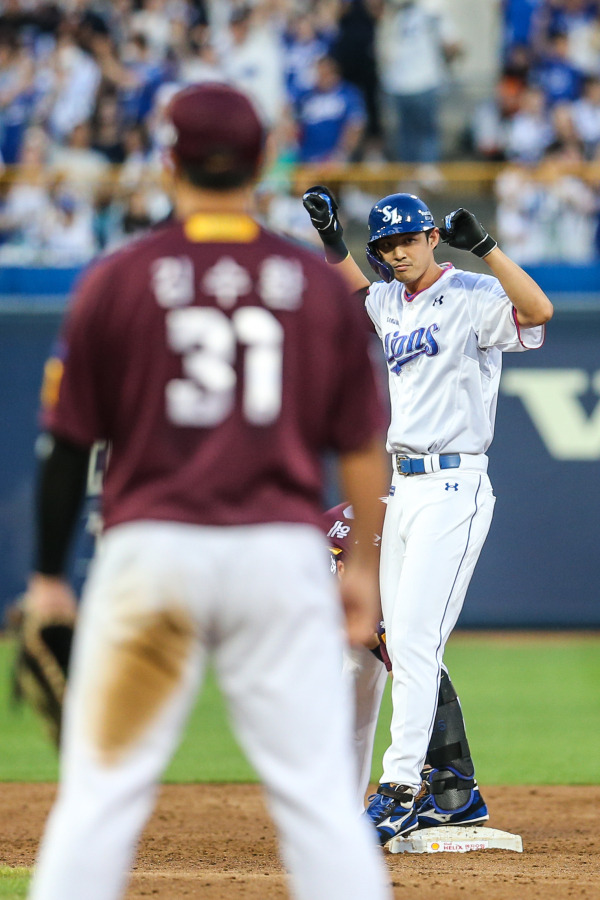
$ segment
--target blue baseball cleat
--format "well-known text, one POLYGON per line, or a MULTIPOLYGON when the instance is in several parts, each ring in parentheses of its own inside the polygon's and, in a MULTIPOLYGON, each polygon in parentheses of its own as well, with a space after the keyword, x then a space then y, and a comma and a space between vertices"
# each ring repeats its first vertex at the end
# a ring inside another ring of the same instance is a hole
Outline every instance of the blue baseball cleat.
POLYGON ((406 834, 416 829, 419 825, 414 797, 409 788, 399 785, 386 783, 380 785, 377 792, 368 798, 369 804, 364 814, 374 825, 378 835, 380 844, 384 845, 393 837, 406 834))
POLYGON ((468 800, 461 806, 452 809, 440 807, 436 801, 434 793, 428 793, 418 805, 417 811, 418 823, 419 828, 453 825, 461 826, 480 825, 489 819, 488 808, 477 786, 477 782, 473 779, 473 786, 470 790, 468 800))

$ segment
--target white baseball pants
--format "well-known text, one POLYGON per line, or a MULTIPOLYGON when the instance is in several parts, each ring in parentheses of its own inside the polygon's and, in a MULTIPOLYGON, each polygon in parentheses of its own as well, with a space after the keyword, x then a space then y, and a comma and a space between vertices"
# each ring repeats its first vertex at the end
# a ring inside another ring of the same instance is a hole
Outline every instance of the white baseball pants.
POLYGON ((391 495, 388 500, 382 536, 380 577, 383 617, 386 625, 387 647, 393 665, 391 743, 384 756, 381 782, 407 785, 417 791, 435 717, 441 668, 445 645, 461 611, 468 586, 491 523, 495 499, 487 473, 487 456, 473 457, 459 468, 429 474, 405 476, 394 473, 391 495))
POLYGON ((370 780, 375 736, 380 708, 388 677, 388 673, 384 664, 374 656, 372 652, 365 647, 355 647, 344 653, 343 675, 349 680, 354 696, 354 748, 357 767, 357 782, 356 809, 359 814, 364 813, 364 801, 370 780))
POLYGON ((139 835, 153 807, 155 788, 177 744, 210 655, 228 704, 235 733, 266 787, 268 803, 278 830, 282 857, 289 871, 291 896, 303 900, 390 900, 385 870, 369 824, 356 817, 349 691, 342 677, 342 629, 340 605, 323 537, 312 527, 286 524, 217 528, 140 521, 111 529, 103 540, 84 593, 66 704, 59 794, 45 831, 30 895, 31 900, 116 900, 124 894, 139 835))

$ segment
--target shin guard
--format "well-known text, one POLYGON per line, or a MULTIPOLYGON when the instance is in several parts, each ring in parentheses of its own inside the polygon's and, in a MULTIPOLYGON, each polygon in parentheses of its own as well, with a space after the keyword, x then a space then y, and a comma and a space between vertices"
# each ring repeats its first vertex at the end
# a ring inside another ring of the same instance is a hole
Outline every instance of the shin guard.
POLYGON ((433 768, 429 777, 429 787, 430 795, 436 807, 443 811, 461 809, 471 802, 473 789, 475 785, 474 768, 466 735, 464 721, 459 700, 447 672, 442 670, 436 715, 426 761, 433 768))

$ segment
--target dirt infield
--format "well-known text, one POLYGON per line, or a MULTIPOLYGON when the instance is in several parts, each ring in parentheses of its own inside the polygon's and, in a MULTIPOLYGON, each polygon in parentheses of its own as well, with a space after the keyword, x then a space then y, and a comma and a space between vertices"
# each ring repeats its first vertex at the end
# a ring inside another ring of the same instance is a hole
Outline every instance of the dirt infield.
MULTIPOLYGON (((573 787, 489 788, 484 792, 492 813, 490 825, 522 834, 524 854, 492 850, 462 854, 410 855, 386 855, 395 898, 405 900, 520 900, 592 899, 600 896, 600 787, 573 787)), ((277 857, 274 830, 267 817, 259 787, 248 785, 178 785, 162 787, 157 808, 144 834, 127 898, 133 900, 150 897, 156 900, 263 900, 286 900, 285 876, 277 857)), ((2 784, 0 788, 0 865, 29 866, 33 863, 43 822, 54 795, 54 785, 2 784)))

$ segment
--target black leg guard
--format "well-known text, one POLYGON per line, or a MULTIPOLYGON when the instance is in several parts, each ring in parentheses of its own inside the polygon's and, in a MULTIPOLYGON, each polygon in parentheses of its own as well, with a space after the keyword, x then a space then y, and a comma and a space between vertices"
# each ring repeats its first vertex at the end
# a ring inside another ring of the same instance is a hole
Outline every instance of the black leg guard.
POLYGON ((426 762, 433 768, 429 781, 431 794, 436 806, 441 810, 457 810, 469 803, 471 799, 471 792, 475 784, 473 763, 470 754, 461 707, 448 673, 442 670, 435 722, 428 750, 426 762))

